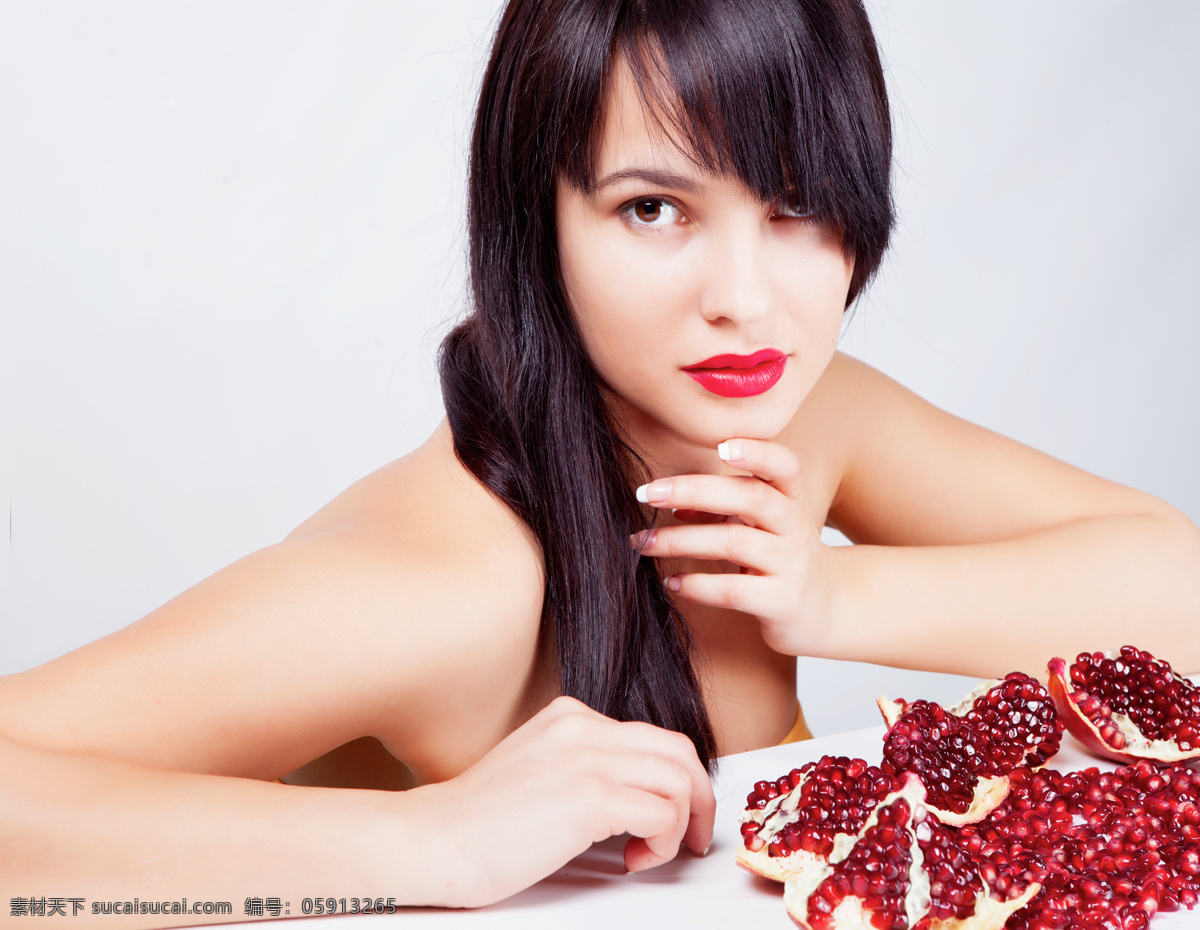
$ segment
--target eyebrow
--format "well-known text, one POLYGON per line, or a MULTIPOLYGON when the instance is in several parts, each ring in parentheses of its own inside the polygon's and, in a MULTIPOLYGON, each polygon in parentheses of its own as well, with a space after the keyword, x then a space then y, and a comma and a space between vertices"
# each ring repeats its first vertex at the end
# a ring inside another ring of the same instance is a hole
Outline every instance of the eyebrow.
POLYGON ((701 187, 695 181, 683 176, 651 168, 644 168, 635 166, 612 172, 601 179, 596 186, 597 191, 620 181, 634 179, 644 181, 657 186, 673 188, 695 194, 701 192, 701 187))

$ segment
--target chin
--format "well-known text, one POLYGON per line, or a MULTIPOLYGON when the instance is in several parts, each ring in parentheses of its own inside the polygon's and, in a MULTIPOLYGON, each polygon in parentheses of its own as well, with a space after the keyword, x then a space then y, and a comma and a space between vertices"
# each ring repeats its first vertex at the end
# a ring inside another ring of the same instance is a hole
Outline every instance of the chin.
POLYGON ((628 398, 608 388, 606 392, 619 416, 631 430, 635 440, 653 444, 664 440, 671 444, 681 441, 686 444, 715 450, 718 444, 732 438, 773 440, 782 433, 797 413, 804 398, 780 383, 764 394, 749 398, 731 399, 705 393, 699 396, 693 391, 672 391, 669 397, 663 395, 653 398, 628 398))
POLYGON ((690 429, 680 424, 689 441, 715 448, 717 444, 731 438, 773 440, 781 434, 794 417, 800 406, 800 400, 788 397, 771 398, 769 402, 765 394, 757 398, 750 398, 737 407, 724 400, 713 406, 705 405, 706 409, 698 409, 688 418, 690 429))

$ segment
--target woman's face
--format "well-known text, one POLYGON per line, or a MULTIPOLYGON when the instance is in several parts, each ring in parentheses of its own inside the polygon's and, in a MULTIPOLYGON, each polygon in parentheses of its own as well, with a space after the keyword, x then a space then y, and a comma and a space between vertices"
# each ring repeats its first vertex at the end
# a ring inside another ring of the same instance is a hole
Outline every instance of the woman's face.
POLYGON ((633 437, 648 450, 664 442, 714 447, 731 436, 772 439, 782 431, 831 359, 838 337, 853 266, 843 255, 840 235, 777 204, 762 204, 740 181, 702 173, 646 118, 629 68, 619 59, 607 105, 597 171, 600 186, 590 199, 560 178, 557 187, 558 244, 564 286, 583 343, 633 437), (719 355, 751 356, 766 350, 785 356, 740 375, 726 371, 687 371, 703 361, 718 369, 730 360, 708 361, 719 355))

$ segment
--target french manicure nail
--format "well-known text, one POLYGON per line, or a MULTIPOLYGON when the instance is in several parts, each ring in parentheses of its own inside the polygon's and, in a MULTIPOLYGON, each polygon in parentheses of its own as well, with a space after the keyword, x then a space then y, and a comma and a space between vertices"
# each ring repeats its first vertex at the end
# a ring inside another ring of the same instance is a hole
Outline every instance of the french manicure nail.
POLYGON ((744 444, 737 440, 729 440, 719 444, 717 448, 718 454, 721 459, 727 462, 739 461, 744 457, 745 453, 744 444))
POLYGON ((636 492, 636 497, 639 502, 646 503, 653 503, 662 502, 668 499, 671 494, 672 486, 670 482, 659 481, 650 483, 639 487, 636 492))

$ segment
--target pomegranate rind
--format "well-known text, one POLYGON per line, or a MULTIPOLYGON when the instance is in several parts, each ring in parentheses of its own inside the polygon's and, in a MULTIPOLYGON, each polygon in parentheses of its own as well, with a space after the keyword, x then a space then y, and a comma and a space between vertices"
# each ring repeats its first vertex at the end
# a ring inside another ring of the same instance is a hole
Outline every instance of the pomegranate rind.
MULTIPOLYGON (((1038 894, 1042 886, 1035 882, 1030 884, 1022 894, 1008 901, 1002 901, 989 895, 986 890, 977 896, 974 913, 965 918, 931 919, 925 926, 928 930, 1002 930, 1011 916, 1024 907, 1038 894)), ((851 897, 844 900, 833 913, 833 929, 838 930, 876 930, 870 919, 870 913, 863 909, 861 899, 851 897)), ((806 918, 807 897, 811 895, 811 889, 805 897, 803 906, 793 909, 795 905, 789 906, 789 915, 797 925, 807 930, 814 930, 806 918)), ((798 895, 804 893, 797 884, 794 894, 798 895)))
MULTIPOLYGON (((864 769, 870 769, 865 760, 826 756, 814 765, 809 765, 790 773, 794 779, 798 771, 800 776, 792 788, 773 799, 763 808, 748 807, 741 812, 740 822, 757 824, 758 849, 748 848, 744 840, 738 847, 736 861, 741 868, 766 879, 783 883, 790 876, 826 860, 825 854, 805 849, 788 849, 784 855, 771 855, 770 848, 773 839, 789 825, 796 822, 800 816, 797 812, 807 786, 826 777, 830 770, 827 763, 844 772, 842 763, 851 764, 858 763, 864 769)), ((855 837, 855 832, 829 834, 829 840, 834 843, 855 837)), ((824 817, 829 812, 822 809, 824 817)))
MULTIPOLYGON (((942 824, 957 826, 979 822, 985 818, 1002 803, 1009 790, 1009 778, 1002 776, 980 777, 974 786, 971 804, 965 812, 959 813, 944 810, 926 801, 925 805, 942 824)), ((882 694, 877 698, 876 703, 887 725, 889 731, 910 707, 906 702, 892 701, 882 694)), ((971 709, 976 699, 1004 681, 998 679, 984 681, 947 713, 960 718, 971 709)))
MULTIPOLYGON (((909 804, 913 824, 925 816, 925 789, 917 775, 908 772, 900 789, 889 794, 875 807, 857 835, 839 834, 829 858, 789 877, 785 885, 784 902, 793 921, 806 930, 814 930, 807 919, 809 899, 826 878, 833 874, 835 865, 848 857, 858 840, 867 834, 878 822, 883 811, 902 798, 909 804)), ((922 855, 913 834, 912 845, 914 854, 911 877, 913 887, 906 902, 910 927, 928 913, 930 902, 928 876, 921 867, 922 855)), ((873 929, 868 912, 863 909, 860 899, 850 896, 843 900, 833 912, 833 926, 869 930, 873 929)))
MULTIPOLYGON (((990 691, 998 685, 1003 684, 1004 679, 991 679, 982 681, 969 693, 954 706, 944 708, 946 712, 958 717, 964 717, 972 708, 976 699, 990 691)), ((890 728, 896 721, 908 708, 908 702, 890 700, 882 693, 875 701, 886 724, 890 728)))
POLYGON ((926 808, 942 823, 949 826, 960 826, 979 822, 984 819, 1003 802, 1009 791, 1010 779, 1006 776, 979 777, 975 785, 972 801, 967 811, 960 813, 945 811, 926 801, 926 808))
POLYGON ((976 898, 975 911, 968 918, 933 919, 929 925, 930 930, 1002 930, 1010 916, 1028 904, 1041 889, 1041 884, 1034 882, 1029 885, 1023 894, 1008 901, 1001 901, 991 896, 985 891, 976 898))
MULTIPOLYGON (((805 850, 797 850, 786 856, 771 857, 768 850, 769 846, 767 839, 763 838, 763 846, 757 850, 749 850, 743 843, 737 850, 737 864, 750 872, 773 881, 784 882, 788 876, 810 866, 813 861, 823 861, 823 857, 805 850)), ((743 810, 741 817, 742 823, 751 822, 764 825, 773 818, 778 818, 780 829, 798 806, 804 787, 811 773, 806 772, 792 789, 773 800, 767 808, 760 810, 743 810)))
POLYGON ((744 869, 763 878, 782 883, 786 882, 789 878, 825 861, 824 857, 803 849, 795 851, 786 856, 770 857, 767 845, 757 851, 752 851, 741 845, 737 852, 737 864, 744 869))
POLYGON ((955 705, 945 709, 950 713, 960 717, 965 716, 973 707, 976 699, 986 694, 999 685, 1003 684, 1005 679, 982 680, 977 686, 955 705))
POLYGON ((907 706, 906 704, 888 699, 885 695, 881 694, 876 701, 878 707, 889 730, 904 712, 907 706))
POLYGON ((1064 659, 1055 656, 1048 664, 1048 690, 1057 711, 1068 731, 1089 750, 1104 758, 1124 763, 1133 763, 1144 759, 1164 766, 1182 762, 1193 765, 1200 761, 1200 748, 1182 752, 1172 741, 1147 739, 1134 722, 1123 713, 1113 713, 1112 719, 1125 739, 1125 748, 1118 749, 1110 745, 1103 737, 1099 730, 1070 697, 1074 690, 1069 680, 1067 664, 1064 659))
MULTIPOLYGON (((1002 930, 1010 916, 1025 906, 1041 889, 1040 883, 1031 883, 1021 895, 1006 901, 990 896, 986 883, 977 896, 973 913, 966 918, 926 919, 932 904, 928 874, 924 871, 924 859, 914 829, 911 844, 912 855, 910 877, 912 888, 905 904, 908 927, 920 926, 929 930, 1002 930)), ((849 856, 856 842, 876 825, 883 810, 900 798, 905 798, 912 811, 910 830, 924 818, 928 805, 924 803, 925 789, 916 775, 909 772, 901 789, 890 794, 874 809, 857 836, 840 835, 828 860, 818 859, 810 867, 789 876, 785 885, 784 899, 789 915, 796 924, 806 930, 815 930, 808 920, 808 902, 815 891, 834 871, 834 867, 849 856)), ((830 926, 836 930, 874 930, 870 912, 864 908, 862 899, 848 895, 832 912, 830 926)))

